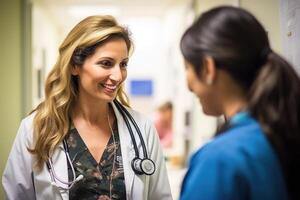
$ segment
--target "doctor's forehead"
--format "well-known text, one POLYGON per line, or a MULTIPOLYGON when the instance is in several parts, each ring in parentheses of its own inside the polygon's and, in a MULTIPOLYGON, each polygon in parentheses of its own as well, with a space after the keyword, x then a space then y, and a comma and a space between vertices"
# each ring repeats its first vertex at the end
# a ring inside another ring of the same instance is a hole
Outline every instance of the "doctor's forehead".
POLYGON ((92 57, 96 58, 100 58, 104 57, 111 58, 116 59, 114 58, 123 59, 128 59, 128 49, 125 41, 123 40, 125 39, 113 39, 115 40, 111 40, 96 48, 96 49, 92 57))

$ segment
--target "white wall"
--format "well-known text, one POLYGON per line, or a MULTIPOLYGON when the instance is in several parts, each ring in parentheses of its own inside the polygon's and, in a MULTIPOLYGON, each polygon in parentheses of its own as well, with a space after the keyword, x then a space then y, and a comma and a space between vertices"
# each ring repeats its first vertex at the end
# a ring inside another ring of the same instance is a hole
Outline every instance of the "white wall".
MULTIPOLYGON (((205 11, 216 6, 225 5, 238 6, 250 11, 263 25, 268 32, 270 39, 272 48, 277 51, 281 52, 282 48, 281 47, 280 26, 279 7, 279 0, 198 0, 197 7, 198 13, 200 14, 205 11)), ((300 1, 298 0, 282 0, 283 2, 292 1, 300 1)))
POLYGON ((248 10, 254 14, 256 18, 260 21, 265 28, 267 30, 271 45, 272 49, 280 53, 282 52, 282 48, 280 30, 279 0, 240 0, 240 6, 248 10))
POLYGON ((54 22, 51 20, 51 16, 47 16, 47 10, 37 4, 33 4, 32 15, 32 21, 33 19, 32 26, 33 27, 32 34, 33 41, 32 48, 33 49, 32 56, 32 83, 33 105, 34 108, 40 101, 38 94, 40 92, 44 93, 44 83, 45 77, 54 65, 56 61, 58 53, 59 37, 58 33, 58 29, 54 22), (40 70, 41 76, 40 75, 41 80, 40 83, 42 84, 39 92, 38 79, 38 73, 40 70))
POLYGON ((283 49, 282 52, 283 54, 294 66, 299 76, 300 74, 300 50, 299 46, 300 42, 300 1, 298 0, 281 0, 280 2, 280 6, 281 28, 281 32, 283 49))

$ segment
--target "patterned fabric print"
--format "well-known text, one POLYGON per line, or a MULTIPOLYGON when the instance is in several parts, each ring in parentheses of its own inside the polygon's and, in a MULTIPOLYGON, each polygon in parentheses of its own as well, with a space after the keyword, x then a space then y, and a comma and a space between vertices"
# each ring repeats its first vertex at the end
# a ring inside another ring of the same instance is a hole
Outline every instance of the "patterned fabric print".
MULTIPOLYGON (((114 156, 114 146, 113 137, 110 138, 101 158, 100 163, 97 163, 89 151, 87 147, 76 129, 77 128, 72 127, 67 137, 67 142, 71 159, 77 176, 81 174, 85 177, 78 182, 70 189, 69 194, 69 200, 126 200, 126 194, 124 178, 124 172, 122 159, 121 152, 120 141, 118 132, 117 123, 114 123, 113 130, 115 138, 116 152, 116 156, 114 156), (110 196, 110 180, 112 183, 111 194, 111 199, 110 196), (114 170, 112 174, 114 160, 115 158, 114 170), (112 182, 111 180, 111 174, 112 176, 112 182)), ((69 181, 73 180, 72 171, 69 165, 68 168, 69 181)))

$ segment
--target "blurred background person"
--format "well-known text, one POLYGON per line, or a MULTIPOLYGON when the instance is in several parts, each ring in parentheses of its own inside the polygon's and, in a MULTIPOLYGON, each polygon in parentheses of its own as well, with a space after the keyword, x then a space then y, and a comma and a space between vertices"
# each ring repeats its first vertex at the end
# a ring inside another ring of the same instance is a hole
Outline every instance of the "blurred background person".
POLYGON ((291 65, 284 59, 271 49, 267 33, 259 21, 250 13, 244 9, 226 6, 213 8, 202 14, 187 30, 184 34, 181 41, 181 50, 185 61, 187 81, 190 89, 200 100, 204 113, 214 116, 225 115, 228 121, 214 139, 195 153, 191 159, 188 171, 184 179, 180 199, 187 200, 205 199, 210 200, 235 200, 246 199, 259 200, 266 199, 279 200, 300 198, 299 184, 300 176, 300 79, 291 65))
POLYGON ((170 148, 172 146, 173 136, 172 124, 173 118, 173 106, 171 102, 169 101, 164 103, 158 107, 154 117, 154 124, 157 130, 162 146, 166 148, 170 148))

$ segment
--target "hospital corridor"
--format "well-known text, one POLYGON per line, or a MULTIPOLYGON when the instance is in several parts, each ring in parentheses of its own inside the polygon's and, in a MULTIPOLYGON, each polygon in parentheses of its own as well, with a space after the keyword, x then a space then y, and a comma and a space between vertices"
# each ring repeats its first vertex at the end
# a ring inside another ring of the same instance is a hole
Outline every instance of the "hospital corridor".
MULTIPOLYGON (((105 183, 94 188, 105 191, 107 196, 100 196, 90 199, 145 199, 152 200, 156 198, 180 200, 189 198, 181 194, 183 181, 186 187, 191 186, 189 180, 198 181, 203 177, 184 178, 192 162, 195 170, 206 162, 195 164, 200 148, 214 140, 224 128, 230 118, 223 113, 217 116, 210 113, 204 104, 215 100, 206 100, 211 93, 201 87, 195 87, 199 83, 209 87, 219 83, 215 80, 223 75, 215 75, 217 70, 212 72, 212 80, 195 81, 190 68, 198 62, 200 66, 211 66, 205 63, 219 64, 219 59, 211 61, 220 49, 215 46, 216 52, 206 50, 201 55, 208 60, 191 62, 195 55, 184 45, 199 48, 203 46, 196 44, 202 39, 192 34, 203 29, 194 27, 204 25, 208 20, 197 24, 198 17, 214 8, 233 9, 238 8, 237 13, 250 12, 263 26, 271 47, 264 50, 264 60, 271 52, 276 52, 290 63, 296 73, 300 75, 300 0, 83 0, 0 0, 0 77, 1 98, 0 105, 0 156, 0 171, 2 182, 0 189, 0 200, 5 199, 5 193, 15 193, 13 188, 3 186, 13 180, 22 186, 22 182, 42 184, 31 190, 37 193, 43 187, 44 176, 59 189, 62 199, 67 199, 70 190, 70 199, 89 199, 72 195, 85 195, 85 190, 76 187, 80 182, 85 184, 88 176, 92 176, 91 180, 98 178, 105 183), (75 107, 85 100, 91 107, 90 112, 95 114, 93 108, 99 108, 99 121, 104 126, 94 126, 90 129, 86 128, 92 123, 84 124, 81 116, 87 116, 81 113, 86 107, 75 107), (98 136, 94 134, 94 139, 81 133, 82 130, 103 130, 104 141, 96 144, 102 148, 89 148, 88 144, 95 145, 98 136), (15 174, 14 170, 21 172, 26 171, 35 157, 29 155, 37 155, 37 165, 41 170, 25 175, 15 174), (101 55, 106 61, 97 61, 97 66, 105 66, 89 71, 79 67, 91 66, 95 55, 101 55), (83 176, 77 174, 81 166, 91 167, 94 162, 97 166, 92 172, 87 170, 83 176), (96 104, 95 97, 107 103, 107 107, 96 104), (41 131, 40 136, 34 135, 27 136, 28 131, 41 131), (64 172, 56 163, 66 161, 64 172), (102 22, 103 26, 98 33, 92 33, 102 22), (26 148, 25 144, 38 144, 33 148, 26 148), (60 85, 73 85, 70 90, 60 85), (63 149, 61 158, 57 146, 63 149), (99 80, 93 91, 92 83, 99 80), (32 113, 38 113, 36 118, 32 120, 32 113), (34 129, 27 124, 31 122, 35 124, 34 129), (64 185, 64 193, 59 185, 64 185), (47 131, 54 134, 46 136, 47 131), (11 150, 14 142, 16 149, 11 150), (110 30, 112 34, 105 36, 110 30), (197 155, 191 160, 196 151, 197 155), (113 68, 118 64, 119 68, 113 68)), ((217 43, 228 45, 223 52, 224 56, 230 55, 231 41, 217 43)), ((34 197, 26 194, 30 189, 25 185, 18 190, 24 192, 23 199, 34 197)), ((36 195, 35 199, 51 199, 44 190, 45 197, 36 195)), ((241 42, 239 34, 244 34, 235 32, 236 38, 235 42, 241 42)), ((86 188, 93 187, 94 182, 87 182, 86 188)), ((215 38, 204 32, 205 37, 212 40, 215 38)), ((248 31, 244 36, 255 40, 248 31)), ((212 44, 203 40, 206 49, 212 44)), ((251 55, 250 49, 244 49, 246 55, 251 55)), ((201 73, 196 68, 195 72, 201 77, 201 73)), ((213 22, 209 28, 216 28, 213 22)), ((224 165, 224 170, 230 171, 228 167, 224 165)), ((52 184, 51 192, 56 190, 52 184)), ((237 111, 245 111, 243 107, 237 111)), ((206 73, 212 69, 208 67, 206 73)), ((216 107, 220 104, 212 104, 216 107)), ((198 195, 196 190, 194 196, 198 195)))

